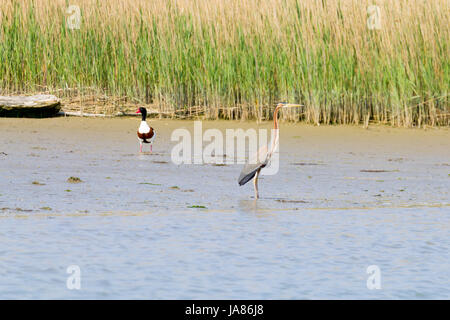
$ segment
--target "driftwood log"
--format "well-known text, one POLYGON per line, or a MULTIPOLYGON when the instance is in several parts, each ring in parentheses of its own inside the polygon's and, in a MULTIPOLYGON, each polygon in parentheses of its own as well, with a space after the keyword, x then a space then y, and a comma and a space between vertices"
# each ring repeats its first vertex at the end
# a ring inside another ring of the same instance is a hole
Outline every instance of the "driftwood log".
POLYGON ((59 99, 53 95, 44 95, 25 96, 0 96, 0 116, 13 117, 34 117, 32 118, 50 117, 55 115, 61 110, 61 104, 59 99))

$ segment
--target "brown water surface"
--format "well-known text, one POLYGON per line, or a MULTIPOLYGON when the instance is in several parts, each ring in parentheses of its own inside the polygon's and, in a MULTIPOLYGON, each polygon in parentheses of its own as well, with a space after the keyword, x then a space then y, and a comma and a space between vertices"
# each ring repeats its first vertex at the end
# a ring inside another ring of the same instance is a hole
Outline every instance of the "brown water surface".
MULTIPOLYGON (((171 133, 178 128, 193 130, 193 121, 150 120, 157 133, 152 153, 139 154, 136 133, 139 121, 135 118, 93 119, 82 118, 16 119, 2 118, 0 125, 0 298, 9 298, 293 298, 449 298, 450 158, 450 131, 446 128, 422 130, 381 127, 317 127, 299 124, 281 123, 280 150, 280 169, 277 175, 263 176, 260 182, 261 199, 254 201, 252 183, 239 187, 237 181, 242 165, 174 165, 171 160, 171 133), (83 271, 83 290, 75 292, 65 288, 66 267, 77 263, 83 271), (368 290, 366 268, 370 265, 380 265, 384 281, 383 290, 368 290)), ((202 129, 271 128, 271 123, 204 121, 202 129)))

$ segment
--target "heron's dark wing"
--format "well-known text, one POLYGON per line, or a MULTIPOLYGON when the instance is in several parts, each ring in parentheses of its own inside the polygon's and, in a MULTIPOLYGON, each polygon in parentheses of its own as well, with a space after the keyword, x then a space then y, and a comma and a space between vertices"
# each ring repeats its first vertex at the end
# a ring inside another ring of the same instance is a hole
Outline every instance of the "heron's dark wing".
POLYGON ((258 151, 243 168, 238 179, 238 182, 241 186, 245 184, 253 178, 258 170, 265 167, 267 165, 269 158, 268 160, 267 153, 267 146, 262 146, 258 151))
POLYGON ((258 170, 266 165, 259 163, 257 164, 246 164, 242 170, 238 179, 238 182, 241 186, 245 184, 253 178, 258 170))

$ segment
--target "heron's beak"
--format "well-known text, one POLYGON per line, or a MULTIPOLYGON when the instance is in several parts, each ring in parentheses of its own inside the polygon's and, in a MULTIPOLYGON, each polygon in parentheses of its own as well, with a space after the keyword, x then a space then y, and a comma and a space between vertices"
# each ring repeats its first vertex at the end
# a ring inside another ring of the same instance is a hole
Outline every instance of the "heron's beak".
POLYGON ((303 105, 297 104, 286 104, 282 107, 303 107, 303 105))

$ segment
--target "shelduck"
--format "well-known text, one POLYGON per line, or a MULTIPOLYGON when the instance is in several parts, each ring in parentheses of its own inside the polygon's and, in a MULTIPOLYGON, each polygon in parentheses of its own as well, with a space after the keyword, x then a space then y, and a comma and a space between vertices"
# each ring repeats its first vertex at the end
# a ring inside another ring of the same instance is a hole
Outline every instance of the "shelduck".
POLYGON ((156 134, 155 130, 147 124, 146 120, 147 112, 146 108, 142 107, 140 107, 136 112, 136 113, 140 113, 142 115, 142 119, 139 127, 137 133, 138 138, 140 146, 140 151, 142 154, 143 144, 144 143, 150 144, 150 152, 152 152, 152 144, 155 138, 156 134))

